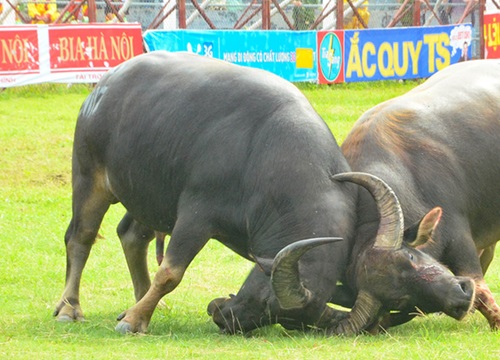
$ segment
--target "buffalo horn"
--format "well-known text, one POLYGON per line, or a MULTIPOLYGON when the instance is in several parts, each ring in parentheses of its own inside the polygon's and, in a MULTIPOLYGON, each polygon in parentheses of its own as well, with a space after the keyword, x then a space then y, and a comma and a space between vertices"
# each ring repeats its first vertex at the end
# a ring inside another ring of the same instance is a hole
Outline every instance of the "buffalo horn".
POLYGON ((347 319, 342 320, 337 327, 333 330, 335 334, 340 335, 352 336, 358 334, 370 326, 377 325, 379 315, 382 305, 378 300, 365 291, 360 290, 356 302, 347 319))
POLYGON ((338 174, 333 176, 334 180, 352 182, 362 186, 368 190, 375 200, 380 218, 380 224, 378 229, 374 246, 375 248, 398 249, 402 246, 404 227, 404 221, 402 209, 396 195, 389 186, 381 179, 371 174, 358 172, 351 172, 338 174))
POLYGON ((314 238, 298 241, 291 244, 282 249, 276 256, 273 262, 271 277, 271 282, 276 296, 280 305, 284 309, 288 309, 303 308, 307 303, 310 297, 310 292, 302 284, 300 280, 299 269, 299 261, 300 257, 313 248, 325 244, 341 241, 343 238, 331 237, 324 237, 322 238, 314 238))

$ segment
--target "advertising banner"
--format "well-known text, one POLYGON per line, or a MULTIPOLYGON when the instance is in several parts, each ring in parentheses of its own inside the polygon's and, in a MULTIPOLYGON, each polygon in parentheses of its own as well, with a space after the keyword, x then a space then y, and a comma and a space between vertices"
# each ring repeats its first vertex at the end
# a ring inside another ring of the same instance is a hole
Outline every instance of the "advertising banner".
POLYGON ((11 84, 15 84, 19 76, 36 76, 40 74, 39 49, 38 34, 36 25, 28 25, 26 26, 4 26, 0 27, 0 87, 7 87, 11 84))
POLYGON ((444 26, 401 28, 394 29, 356 30, 345 30, 345 82, 379 80, 423 78, 428 77, 451 64, 472 58, 470 45, 472 38, 472 26, 469 24, 444 26))
POLYGON ((296 82, 305 81, 317 81, 316 48, 316 31, 253 31, 243 30, 239 31, 219 30, 154 30, 144 33, 144 40, 148 51, 162 50, 173 51, 187 51, 223 60, 240 65, 264 69, 274 73, 290 81, 296 82))
POLYGON ((485 51, 484 53, 485 59, 496 59, 500 58, 500 13, 496 14, 484 14, 484 41, 485 51))
MULTIPOLYGON (((186 51, 223 60, 240 65, 264 69, 293 82, 308 81, 324 83, 350 82, 395 79, 425 78, 453 63, 470 59, 473 27, 469 24, 423 27, 381 29, 317 31, 177 30, 152 30, 142 34, 140 24, 123 24, 16 25, 0 27, 0 87, 16 86, 44 82, 97 82, 107 70, 143 52, 143 41, 148 50, 186 51)), ((488 30, 486 42, 488 57, 498 57, 500 41, 496 14, 492 14, 491 21, 484 26, 488 30)))
POLYGON ((6 87, 48 82, 83 83, 96 83, 103 74, 111 68, 143 52, 142 33, 140 24, 72 24, 70 25, 18 25, 10 27, 0 27, 0 87, 6 87))
POLYGON ((345 30, 344 70, 346 82, 398 79, 425 78, 453 63, 470 59, 471 55, 472 26, 467 24, 444 26, 364 30, 345 30))
POLYGON ((344 31, 336 30, 338 31, 320 31, 317 35, 318 61, 318 81, 322 84, 339 83, 344 82, 344 31))

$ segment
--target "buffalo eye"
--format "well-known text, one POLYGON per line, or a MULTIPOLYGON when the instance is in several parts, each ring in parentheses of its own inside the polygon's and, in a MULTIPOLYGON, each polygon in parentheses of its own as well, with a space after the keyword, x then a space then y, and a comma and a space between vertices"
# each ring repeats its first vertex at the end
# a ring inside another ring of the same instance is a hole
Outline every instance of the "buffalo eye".
POLYGON ((409 256, 409 258, 412 262, 414 259, 414 258, 413 254, 410 253, 409 256))

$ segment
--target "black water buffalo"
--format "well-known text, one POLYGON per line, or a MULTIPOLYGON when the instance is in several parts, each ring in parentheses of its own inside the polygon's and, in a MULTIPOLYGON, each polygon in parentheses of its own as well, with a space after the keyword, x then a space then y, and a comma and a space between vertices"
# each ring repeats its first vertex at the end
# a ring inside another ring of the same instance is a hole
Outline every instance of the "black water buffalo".
MULTIPOLYGON (((483 277, 493 257, 494 248, 500 237, 500 60, 484 60, 457 64, 444 69, 408 93, 375 106, 360 117, 342 145, 342 150, 353 170, 373 174, 383 179, 396 193, 401 203, 405 222, 411 226, 406 230, 407 237, 416 238, 415 246, 445 264, 456 275, 471 277, 475 280, 476 288, 475 307, 487 318, 492 329, 500 328, 500 311, 483 277), (418 225, 428 221, 433 241, 422 242, 418 225)), ((362 246, 372 238, 378 226, 376 206, 371 195, 361 190, 358 202, 359 223, 355 242, 357 246, 362 246)), ((415 312, 409 307, 398 316, 393 316, 385 325, 397 324, 409 320, 415 312)), ((359 285, 359 268, 350 267, 346 284, 354 285, 352 289, 355 294, 359 285)), ((360 251, 353 250, 354 256, 360 251)))
MULTIPOLYGON (((291 84, 269 73, 195 55, 152 52, 127 61, 104 76, 82 106, 76 126, 73 154, 73 215, 65 237, 67 256, 66 288, 55 312, 60 321, 84 319, 78 299, 81 275, 103 217, 111 204, 121 202, 128 212, 117 228, 132 276, 137 303, 121 315, 116 329, 121 332, 145 332, 159 300, 179 284, 187 267, 209 239, 214 238, 247 259, 272 258, 285 246, 303 239, 319 238, 324 245, 308 252, 301 258, 300 269, 303 283, 307 288, 299 299, 282 295, 292 291, 286 269, 272 273, 281 298, 278 304, 268 275, 256 266, 237 295, 227 299, 216 299, 209 306, 215 322, 226 332, 248 331, 257 327, 277 322, 292 328, 325 323, 339 333, 351 333, 344 324, 353 322, 342 312, 333 310, 325 304, 332 298, 338 298, 336 283, 343 279, 353 240, 358 187, 332 180, 334 174, 350 172, 349 166, 327 126, 302 94, 291 84), (147 274, 146 249, 155 232, 172 234, 167 249, 152 285, 147 274)), ((461 287, 471 287, 471 281, 454 277, 427 256, 439 275, 422 284, 419 269, 412 269, 409 257, 396 265, 406 268, 404 274, 397 270, 364 284, 367 291, 405 280, 416 289, 422 289, 419 297, 394 290, 382 296, 380 301, 392 301, 406 295, 417 305, 445 298, 437 308, 458 317, 468 310, 473 293, 455 290, 461 287)), ((382 224, 394 214, 385 214, 386 197, 377 194, 380 184, 370 176, 367 186, 381 204, 382 224)), ((393 238, 392 227, 380 226, 380 238, 393 238)), ((377 253, 383 257, 395 251, 378 246, 377 253)), ((354 330, 369 326, 357 318, 354 330)), ((364 297, 359 295, 357 303, 364 303, 364 297)), ((412 249, 416 256, 424 255, 412 249)))

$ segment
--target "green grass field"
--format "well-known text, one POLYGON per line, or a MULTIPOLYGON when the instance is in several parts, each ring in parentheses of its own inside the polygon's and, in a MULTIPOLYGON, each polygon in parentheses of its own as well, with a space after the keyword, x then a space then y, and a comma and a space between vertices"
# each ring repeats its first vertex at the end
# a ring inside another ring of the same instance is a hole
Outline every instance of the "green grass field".
MULTIPOLYGON (((459 322, 445 316, 433 315, 418 319, 377 336, 364 335, 351 338, 326 337, 285 330, 279 326, 260 329, 247 336, 227 336, 218 334, 218 329, 206 312, 206 306, 213 298, 237 292, 252 265, 213 240, 207 245, 189 268, 180 286, 165 298, 165 306, 156 310, 147 335, 121 335, 114 332, 116 316, 134 303, 132 286, 115 228, 125 210, 119 205, 113 206, 106 216, 100 233, 104 236, 95 244, 83 276, 80 301, 87 320, 83 323, 57 323, 51 315, 63 291, 65 272, 65 251, 63 237, 71 215, 71 186, 70 181, 72 136, 79 107, 91 89, 86 86, 44 85, 32 87, 7 89, 0 94, 0 359, 192 359, 481 359, 491 359, 500 357, 500 334, 492 333, 483 317, 475 312, 459 322)), ((328 123, 338 141, 342 142, 353 123, 365 110, 384 100, 405 92, 415 86, 415 82, 388 82, 332 86, 300 85, 301 89, 328 123)), ((486 278, 492 290, 500 301, 500 267, 495 260, 486 278)), ((150 249, 150 273, 155 271, 154 249, 150 249)))

